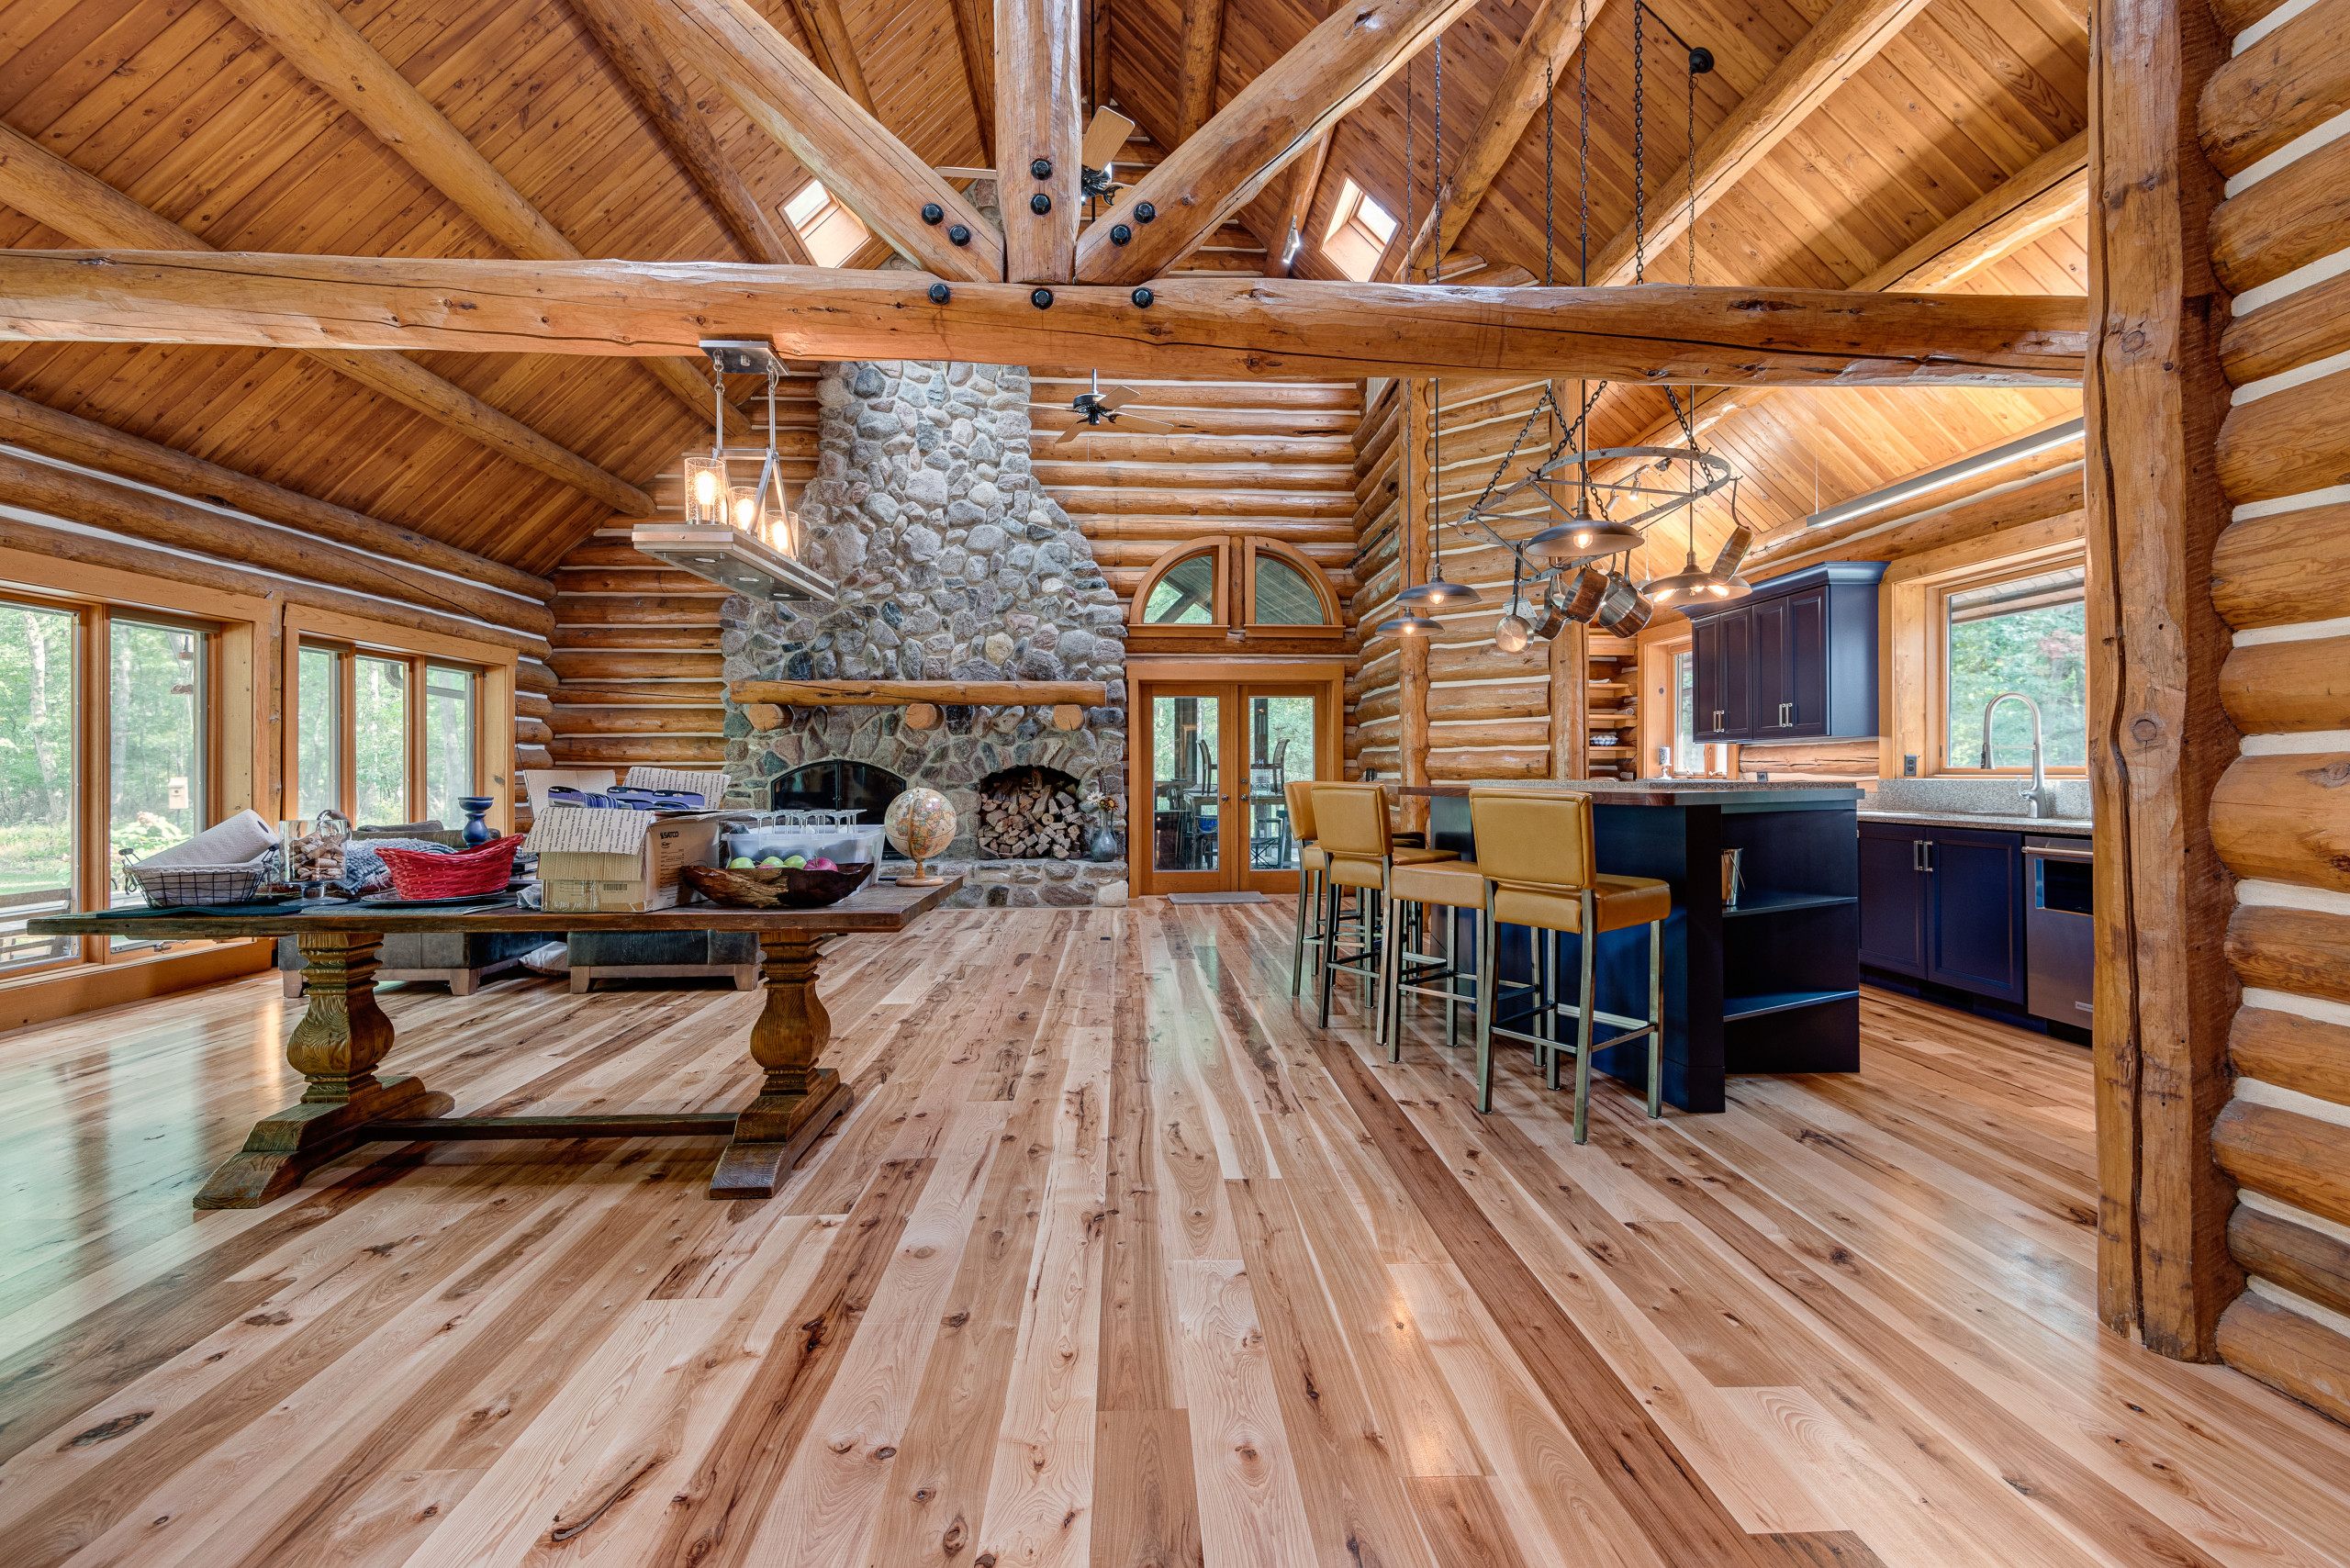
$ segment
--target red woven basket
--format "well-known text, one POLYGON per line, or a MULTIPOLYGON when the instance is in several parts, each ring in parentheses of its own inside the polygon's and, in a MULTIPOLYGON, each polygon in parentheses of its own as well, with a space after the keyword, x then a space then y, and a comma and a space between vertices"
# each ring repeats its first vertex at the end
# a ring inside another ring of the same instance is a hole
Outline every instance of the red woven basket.
POLYGON ((511 834, 462 853, 442 854, 386 847, 376 851, 390 877, 395 894, 404 900, 450 898, 497 892, 505 889, 510 878, 514 858, 526 835, 511 834))

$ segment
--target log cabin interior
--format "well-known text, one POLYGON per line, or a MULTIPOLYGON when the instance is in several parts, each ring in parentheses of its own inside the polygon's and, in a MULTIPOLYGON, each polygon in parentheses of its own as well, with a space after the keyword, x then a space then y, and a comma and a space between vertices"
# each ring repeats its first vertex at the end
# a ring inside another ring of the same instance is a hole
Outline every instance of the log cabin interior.
POLYGON ((0 0, 0 1554, 12 1568, 653 1565, 2282 1565, 2350 1562, 2350 0, 0 0))

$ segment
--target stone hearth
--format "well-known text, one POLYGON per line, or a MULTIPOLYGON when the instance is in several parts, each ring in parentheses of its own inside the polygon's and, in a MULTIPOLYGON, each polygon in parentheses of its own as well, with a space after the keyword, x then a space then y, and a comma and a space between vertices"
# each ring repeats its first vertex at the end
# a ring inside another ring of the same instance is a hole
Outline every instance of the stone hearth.
POLYGON ((1124 861, 983 860, 977 850, 977 787, 982 777, 1023 766, 1054 768, 1103 797, 1105 820, 1125 833, 1125 616, 1079 528, 1034 482, 1029 463, 1029 376, 1025 367, 901 362, 827 364, 817 383, 821 411, 817 473, 800 501, 813 564, 842 584, 839 602, 829 607, 728 600, 721 645, 726 679, 1091 679, 1105 683, 1111 698, 1072 732, 1053 729, 1048 707, 947 707, 937 728, 910 730, 897 707, 788 709, 780 726, 761 733, 729 698, 727 770, 743 794, 764 802, 774 777, 804 764, 837 758, 868 763, 947 796, 962 827, 943 865, 972 879, 955 903, 1082 903, 1124 896, 1124 861))

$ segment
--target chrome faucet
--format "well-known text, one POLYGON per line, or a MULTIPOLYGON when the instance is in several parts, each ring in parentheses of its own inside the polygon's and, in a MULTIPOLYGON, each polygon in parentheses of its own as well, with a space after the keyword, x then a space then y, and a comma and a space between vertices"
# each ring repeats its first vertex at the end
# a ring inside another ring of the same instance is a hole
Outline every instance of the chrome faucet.
POLYGON ((2031 775, 2028 781, 2020 786, 2019 793, 2028 803, 2028 815, 2038 818, 2056 816, 2056 801, 2045 776, 2042 716, 2035 701, 2022 691, 2007 691, 1994 698, 1985 708, 1980 767, 1987 772, 1992 767, 1992 725, 1994 713, 2002 703, 2011 700, 2023 703, 2030 714, 2031 725, 2031 775))

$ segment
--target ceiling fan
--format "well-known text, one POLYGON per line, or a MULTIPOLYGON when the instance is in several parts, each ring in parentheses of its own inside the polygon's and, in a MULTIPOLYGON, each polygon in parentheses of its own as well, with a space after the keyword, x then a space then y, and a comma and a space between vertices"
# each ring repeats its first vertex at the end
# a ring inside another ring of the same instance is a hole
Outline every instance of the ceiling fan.
POLYGON ((1107 196, 1125 186, 1110 177, 1114 158, 1134 129, 1135 121, 1109 108, 1097 108, 1082 138, 1080 156, 1080 179, 1082 195, 1091 197, 1107 196))
POLYGON ((1083 421, 1069 428, 1053 444, 1065 442, 1106 425, 1115 427, 1120 433, 1163 433, 1175 430, 1173 424, 1136 415, 1122 415, 1116 411, 1140 396, 1132 389, 1115 385, 1105 393, 1100 386, 1098 371, 1091 373, 1091 389, 1078 395, 1070 405, 1083 421))

